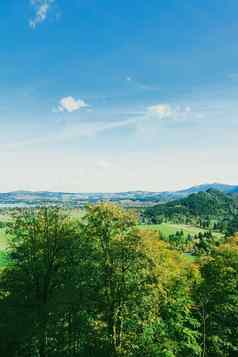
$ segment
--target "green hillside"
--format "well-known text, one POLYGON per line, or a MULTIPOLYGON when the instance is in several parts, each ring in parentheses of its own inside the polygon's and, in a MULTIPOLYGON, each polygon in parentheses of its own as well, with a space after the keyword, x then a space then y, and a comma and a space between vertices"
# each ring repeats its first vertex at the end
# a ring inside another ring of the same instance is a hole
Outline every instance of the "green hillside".
POLYGON ((159 224, 164 222, 168 222, 178 224, 190 224, 198 226, 205 229, 215 229, 223 232, 227 230, 230 223, 233 219, 236 219, 238 212, 238 207, 237 200, 225 193, 212 189, 207 190, 209 191, 196 193, 192 194, 186 198, 179 200, 177 200, 145 209, 142 215, 144 222, 148 223, 159 224))

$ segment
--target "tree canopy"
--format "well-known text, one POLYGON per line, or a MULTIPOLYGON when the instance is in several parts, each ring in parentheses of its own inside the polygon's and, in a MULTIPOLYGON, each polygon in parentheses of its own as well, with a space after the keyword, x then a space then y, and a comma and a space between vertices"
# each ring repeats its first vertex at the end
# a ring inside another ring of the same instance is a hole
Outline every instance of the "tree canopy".
POLYGON ((128 357, 231 356, 236 356, 238 349, 238 237, 229 239, 223 244, 210 250, 206 250, 201 259, 193 260, 161 239, 158 232, 150 230, 143 230, 138 227, 138 218, 131 212, 109 203, 100 203, 88 207, 81 221, 75 221, 58 208, 42 208, 20 212, 11 224, 11 244, 9 250, 9 262, 0 274, 0 355, 8 357, 104 356, 121 357, 128 357))

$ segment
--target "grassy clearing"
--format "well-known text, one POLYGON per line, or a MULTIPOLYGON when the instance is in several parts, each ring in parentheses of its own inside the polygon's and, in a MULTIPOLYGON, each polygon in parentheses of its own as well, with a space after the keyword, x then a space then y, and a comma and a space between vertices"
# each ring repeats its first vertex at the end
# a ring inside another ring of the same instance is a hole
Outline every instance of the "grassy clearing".
MULTIPOLYGON (((161 223, 163 224, 151 225, 141 225, 140 227, 143 229, 148 229, 159 230, 164 237, 169 237, 169 236, 174 234, 178 231, 183 231, 185 235, 192 235, 190 236, 198 235, 199 232, 203 232, 207 231, 203 229, 195 226, 189 225, 178 224, 166 223, 161 223)), ((212 232, 215 236, 220 237, 222 236, 222 234, 217 232, 212 232)))

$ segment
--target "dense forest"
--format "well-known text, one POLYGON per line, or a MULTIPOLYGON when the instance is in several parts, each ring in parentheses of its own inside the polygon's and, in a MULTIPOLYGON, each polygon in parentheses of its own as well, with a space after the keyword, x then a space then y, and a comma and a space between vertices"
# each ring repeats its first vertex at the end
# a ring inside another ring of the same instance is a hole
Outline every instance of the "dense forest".
MULTIPOLYGON (((58 208, 44 208, 20 211, 8 226, 10 237, 8 252, 8 263, 0 271, 0 355, 6 357, 110 356, 114 357, 131 356, 163 357, 188 356, 238 356, 238 236, 226 237, 208 250, 200 250, 196 256, 187 255, 183 250, 161 239, 159 232, 141 229, 134 213, 109 203, 100 203, 88 207, 81 221, 68 216, 58 208)), ((223 204, 232 205, 229 200, 223 204)))
POLYGON ((210 189, 205 192, 194 193, 180 200, 176 200, 163 204, 159 204, 155 206, 144 209, 142 214, 144 221, 152 223, 159 223, 168 221, 177 223, 178 222, 188 224, 192 223, 207 229, 214 229, 222 232, 229 236, 238 231, 238 200, 236 195, 229 195, 214 189, 210 189))

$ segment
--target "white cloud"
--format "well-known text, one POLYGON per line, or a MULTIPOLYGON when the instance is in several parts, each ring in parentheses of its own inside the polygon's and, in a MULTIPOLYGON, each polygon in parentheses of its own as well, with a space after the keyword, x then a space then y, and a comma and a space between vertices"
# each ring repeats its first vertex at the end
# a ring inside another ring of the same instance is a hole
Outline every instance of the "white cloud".
POLYGON ((31 0, 31 3, 35 10, 35 14, 34 18, 29 21, 29 23, 30 27, 34 29, 40 24, 46 20, 50 8, 55 1, 56 0, 31 0))
POLYGON ((62 112, 66 111, 71 113, 72 112, 80 110, 82 108, 86 108, 90 106, 83 100, 79 99, 75 99, 74 97, 70 96, 69 96, 61 99, 58 106, 58 111, 62 112))
POLYGON ((147 111, 149 115, 155 115, 160 117, 161 118, 168 118, 172 116, 173 115, 173 111, 170 105, 164 104, 156 104, 158 105, 154 105, 147 108, 147 111))
POLYGON ((174 119, 185 120, 191 112, 191 107, 189 106, 184 106, 186 107, 180 106, 172 107, 171 105, 165 104, 158 104, 151 106, 147 107, 147 111, 146 115, 149 117, 156 117, 160 119, 174 119))

